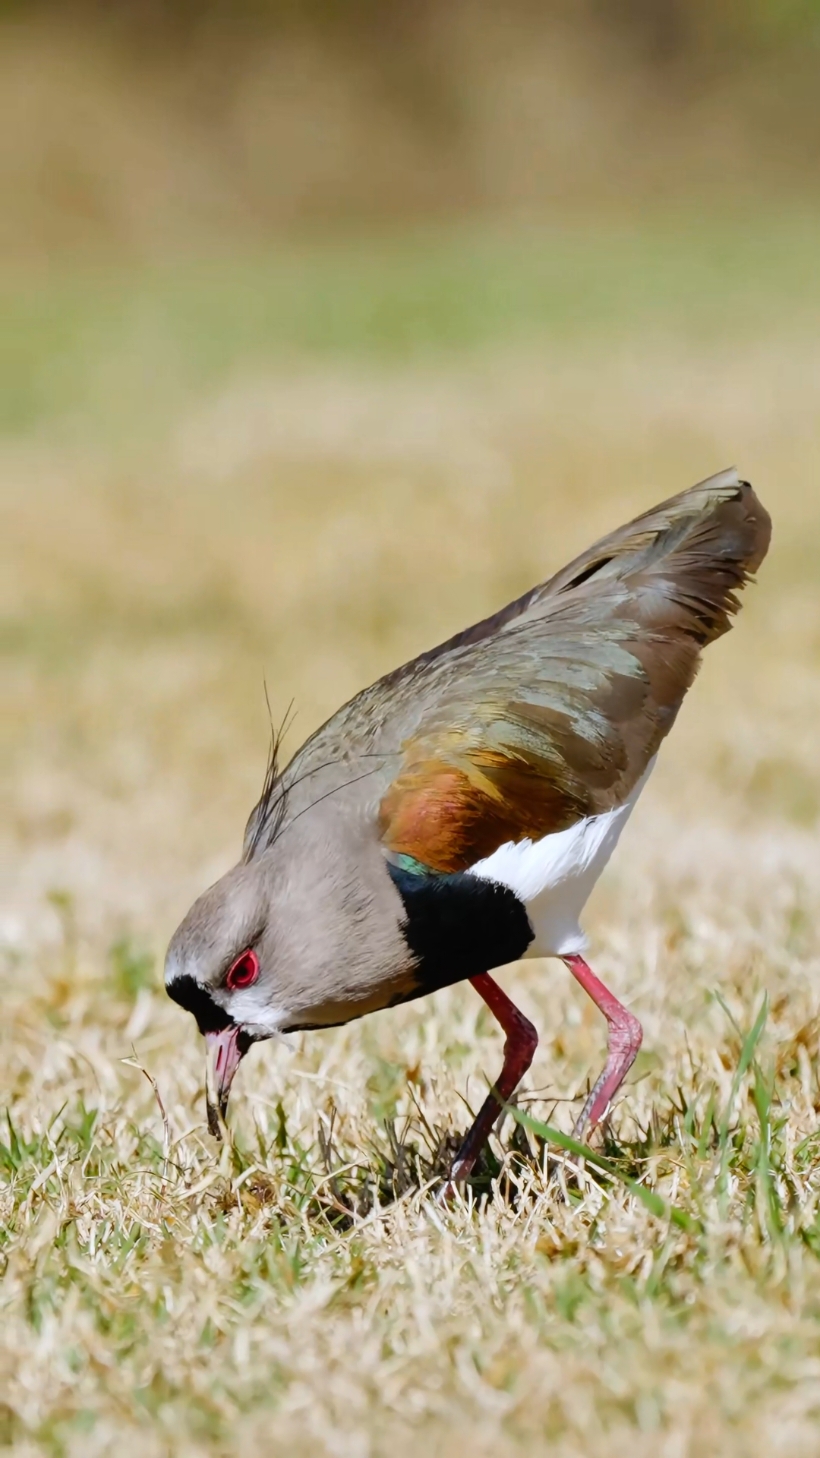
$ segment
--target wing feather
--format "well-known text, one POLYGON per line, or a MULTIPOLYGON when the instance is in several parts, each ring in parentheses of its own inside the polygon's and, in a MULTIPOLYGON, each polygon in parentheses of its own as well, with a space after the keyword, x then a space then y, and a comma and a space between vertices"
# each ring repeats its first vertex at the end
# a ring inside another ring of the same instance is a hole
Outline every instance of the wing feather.
POLYGON ((306 743, 251 816, 246 834, 246 856, 265 848, 267 817, 282 834, 293 817, 330 796, 343 796, 374 817, 386 849, 441 871, 464 870, 508 841, 537 838, 624 803, 669 730, 706 645, 728 629, 742 587, 765 556, 770 537, 770 519, 748 484, 729 470, 682 493, 609 535, 546 582, 497 613, 394 671, 351 700, 306 743))

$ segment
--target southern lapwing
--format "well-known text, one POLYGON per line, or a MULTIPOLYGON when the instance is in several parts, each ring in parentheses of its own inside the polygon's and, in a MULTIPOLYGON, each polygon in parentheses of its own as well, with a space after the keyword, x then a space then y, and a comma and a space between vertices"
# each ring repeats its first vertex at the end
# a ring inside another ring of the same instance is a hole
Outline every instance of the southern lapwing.
POLYGON ((576 1125, 577 1136, 602 1118, 638 1053, 641 1024, 596 977, 585 961, 579 916, 614 848, 696 672, 702 649, 728 629, 740 589, 766 556, 770 519, 749 485, 729 469, 674 497, 606 537, 541 586, 363 690, 314 733, 282 771, 274 745, 261 797, 249 818, 240 862, 197 900, 170 941, 165 974, 168 995, 193 1014, 208 1047, 208 1125, 217 1133, 236 1070, 251 1044, 291 1031, 328 1028, 469 979, 506 1032, 503 1068, 456 1156, 451 1179, 467 1178, 500 1111, 531 1064, 538 1034, 489 974, 523 956, 560 957, 608 1021, 607 1058, 576 1125))

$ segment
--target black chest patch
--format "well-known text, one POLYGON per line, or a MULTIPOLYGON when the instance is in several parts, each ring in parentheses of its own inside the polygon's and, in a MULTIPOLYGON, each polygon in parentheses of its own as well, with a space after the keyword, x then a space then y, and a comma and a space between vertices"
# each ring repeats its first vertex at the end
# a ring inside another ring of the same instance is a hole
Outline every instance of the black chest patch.
POLYGON ((470 978, 521 958, 535 936, 523 904, 510 888, 464 873, 448 874, 411 870, 391 864, 388 869, 405 907, 406 922, 402 932, 417 962, 418 988, 410 995, 416 997, 470 978))

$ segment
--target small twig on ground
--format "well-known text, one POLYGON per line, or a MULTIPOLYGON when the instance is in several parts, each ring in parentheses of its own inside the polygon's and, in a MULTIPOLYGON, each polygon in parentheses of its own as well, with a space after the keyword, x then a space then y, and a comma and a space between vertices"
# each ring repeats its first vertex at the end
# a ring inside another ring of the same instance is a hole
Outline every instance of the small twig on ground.
POLYGON ((141 1073, 152 1087, 163 1125, 163 1163, 159 1199, 164 1198, 167 1186, 170 1155, 171 1138, 169 1121, 156 1080, 140 1062, 132 1044, 132 1057, 120 1060, 124 1065, 132 1067, 141 1073))

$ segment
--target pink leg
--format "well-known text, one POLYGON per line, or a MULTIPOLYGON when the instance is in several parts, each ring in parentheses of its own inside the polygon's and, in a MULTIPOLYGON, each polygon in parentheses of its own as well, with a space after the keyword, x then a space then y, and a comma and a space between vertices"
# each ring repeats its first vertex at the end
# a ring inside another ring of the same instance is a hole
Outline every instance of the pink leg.
POLYGON ((531 1064, 538 1042, 537 1031, 488 974, 481 974, 470 979, 472 986, 477 990, 497 1019, 507 1035, 505 1043, 503 1068, 494 1088, 488 1095, 461 1147, 452 1168, 450 1185, 465 1180, 469 1175, 487 1139, 495 1121, 531 1064))
POLYGON ((581 1138, 588 1124, 594 1127, 604 1115, 633 1063, 641 1045, 643 1034, 641 1024, 615 997, 594 974, 582 957, 572 954, 563 959, 571 972, 607 1019, 608 1027, 607 1057, 604 1069, 590 1093, 573 1130, 573 1137, 581 1138))

